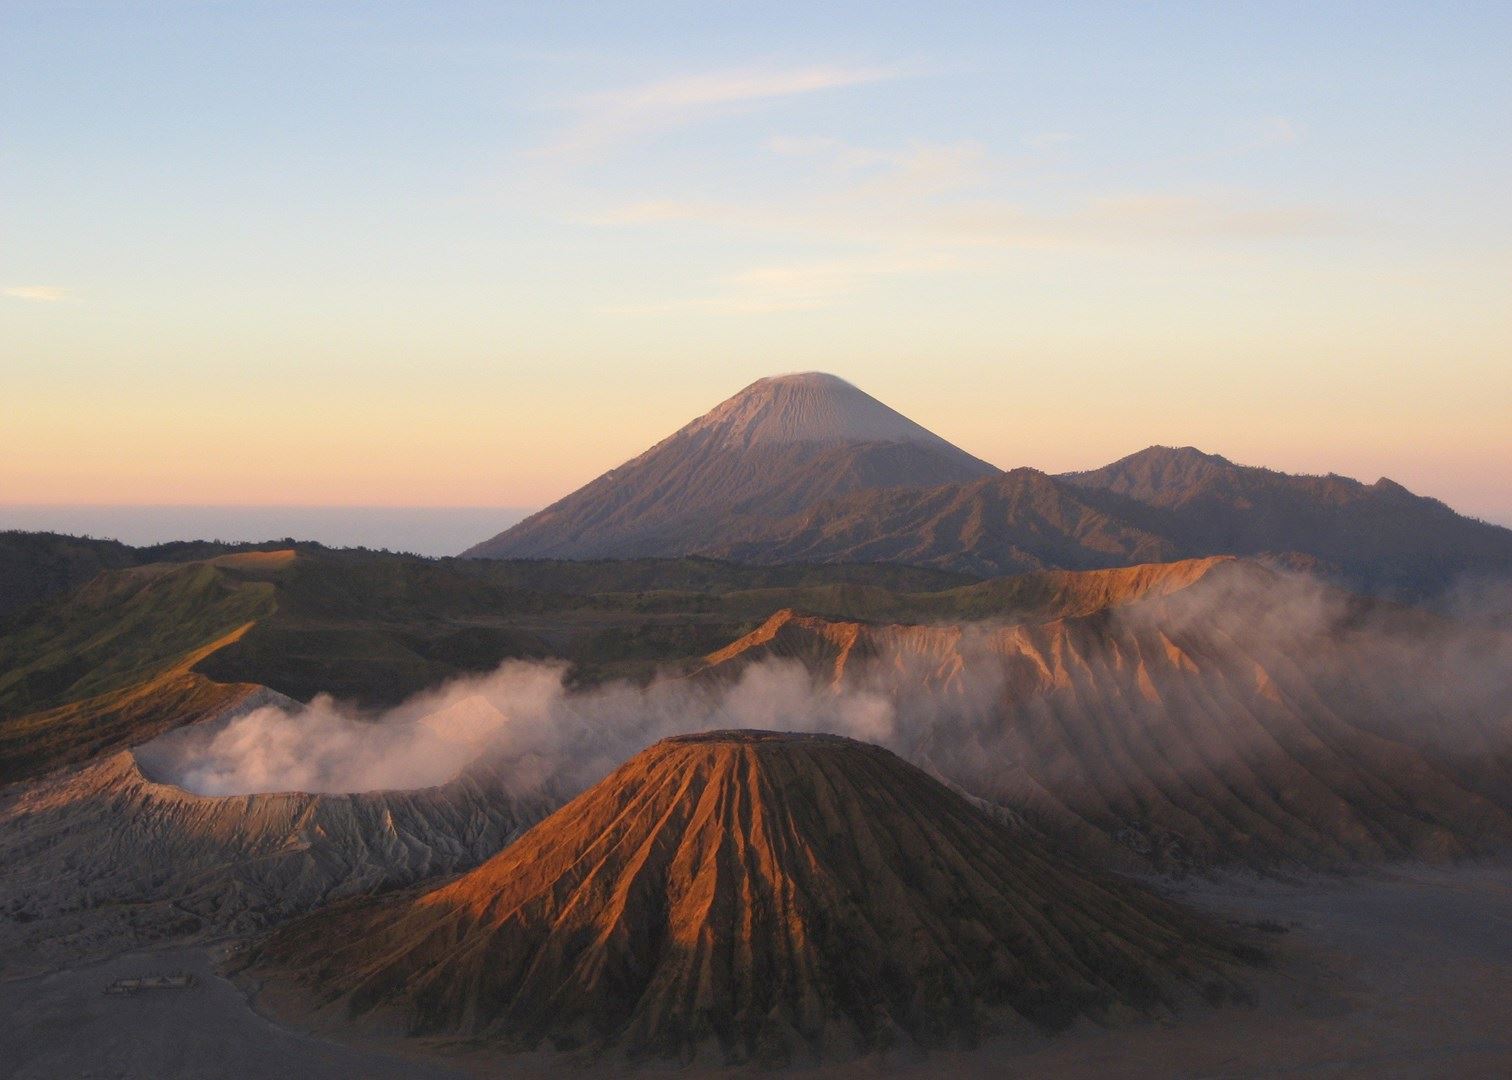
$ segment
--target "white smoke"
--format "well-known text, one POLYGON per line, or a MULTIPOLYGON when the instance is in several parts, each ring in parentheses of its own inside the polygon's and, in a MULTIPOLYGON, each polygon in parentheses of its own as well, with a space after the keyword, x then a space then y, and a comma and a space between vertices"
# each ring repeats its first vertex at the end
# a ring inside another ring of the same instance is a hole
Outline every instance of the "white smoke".
POLYGON ((1343 706, 1350 724, 1442 757, 1494 761, 1512 741, 1512 636, 1484 617, 1468 620, 1361 602, 1304 577, 1252 569, 1220 576, 1157 601, 1113 610, 1105 623, 1094 620, 1075 636, 1085 653, 1065 652, 1054 641, 1029 642, 1035 627, 985 622, 941 630, 933 645, 850 663, 838 686, 793 661, 767 659, 747 666, 733 679, 662 679, 643 687, 619 682, 587 690, 568 689, 565 664, 509 661, 488 675, 461 678, 373 716, 321 696, 306 706, 260 707, 225 723, 181 729, 142 749, 138 756, 148 774, 208 796, 277 791, 344 792, 422 788, 446 783, 477 761, 500 771, 515 794, 546 791, 562 797, 588 786, 642 748, 666 736, 730 728, 832 732, 883 745, 973 791, 988 793, 1021 762, 1033 770, 1051 750, 1028 733, 1059 730, 1057 711, 1115 714, 1134 727, 1163 724, 1167 711, 1213 694, 1233 694, 1234 723, 1225 725, 1223 752, 1245 756, 1271 737, 1264 727, 1242 722, 1269 709, 1254 681, 1260 667, 1277 676, 1286 707, 1308 715, 1343 706), (1139 652, 1162 642, 1191 651, 1195 667, 1149 665, 1153 686, 1138 685, 1139 652))
POLYGON ((277 791, 344 792, 422 788, 446 783, 480 758, 506 771, 516 792, 546 789, 571 792, 594 782, 639 749, 669 735, 732 728, 834 732, 873 742, 889 743, 895 731, 895 704, 881 692, 863 688, 833 689, 821 686, 796 662, 770 661, 750 666, 730 684, 664 679, 645 687, 616 683, 589 690, 568 690, 565 665, 509 660, 489 675, 460 678, 375 716, 365 716, 322 694, 305 707, 262 706, 217 725, 186 728, 158 740, 138 754, 149 773, 202 795, 227 795, 277 791))

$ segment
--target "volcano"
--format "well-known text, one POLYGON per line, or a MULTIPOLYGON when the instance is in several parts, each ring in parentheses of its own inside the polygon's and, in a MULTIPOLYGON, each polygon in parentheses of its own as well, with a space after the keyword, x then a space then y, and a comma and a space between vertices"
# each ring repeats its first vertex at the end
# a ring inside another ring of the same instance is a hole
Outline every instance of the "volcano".
POLYGON ((740 541, 755 534, 768 521, 798 513, 818 502, 860 491, 930 487, 995 475, 998 470, 937 436, 842 379, 814 371, 760 379, 640 455, 501 534, 462 553, 467 558, 574 558, 674 556, 740 541))
POLYGON ((968 1045, 986 1034, 1058 1029, 1083 1016, 1105 1019, 1167 1011, 1194 984, 1213 1000, 1233 989, 1230 945, 1220 931, 1138 887, 1077 869, 887 750, 836 736, 741 731, 674 737, 644 751, 477 869, 443 886, 334 906, 278 930, 252 958, 259 973, 380 1028, 514 1051, 550 1049, 731 1064, 836 1059, 890 1048, 968 1045))

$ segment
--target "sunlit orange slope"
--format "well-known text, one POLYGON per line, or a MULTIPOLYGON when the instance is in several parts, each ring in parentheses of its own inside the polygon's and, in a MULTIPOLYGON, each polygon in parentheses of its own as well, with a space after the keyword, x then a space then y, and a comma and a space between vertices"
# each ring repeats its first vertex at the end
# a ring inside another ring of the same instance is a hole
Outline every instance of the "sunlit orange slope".
POLYGON ((422 1034, 464 1037, 511 1049, 566 1048, 721 1062, 832 1059, 910 1042, 930 1046, 972 1041, 987 1031, 1059 1027, 1082 1015, 1108 1017, 1163 1010, 1192 984, 1220 997, 1230 985, 1230 955, 1219 932, 1143 890, 1077 870, 884 749, 833 736, 724 732, 665 740, 640 754, 478 869, 443 887, 327 910, 278 931, 259 957, 262 972, 291 978, 334 1006, 422 1034))

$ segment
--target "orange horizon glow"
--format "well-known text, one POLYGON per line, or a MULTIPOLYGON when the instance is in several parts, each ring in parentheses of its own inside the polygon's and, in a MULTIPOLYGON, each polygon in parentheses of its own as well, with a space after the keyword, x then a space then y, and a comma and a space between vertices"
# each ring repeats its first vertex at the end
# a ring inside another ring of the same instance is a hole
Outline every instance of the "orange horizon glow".
POLYGON ((720 6, 688 7, 671 37, 628 13, 492 4, 425 20, 395 9, 355 20, 312 4, 67 9, 24 4, 0 42, 13 97, 0 204, 0 504, 542 507, 635 455, 760 377, 795 370, 832 371, 984 461, 1056 472, 1097 467, 1153 444, 1186 445, 1276 470, 1390 478, 1466 513, 1512 524, 1512 154, 1504 134, 1512 98, 1503 48, 1510 16, 1494 7, 1447 16, 1401 5, 1372 11, 1369 34, 1338 10, 984 8, 956 20, 901 7, 855 19, 808 7, 786 19, 720 6))

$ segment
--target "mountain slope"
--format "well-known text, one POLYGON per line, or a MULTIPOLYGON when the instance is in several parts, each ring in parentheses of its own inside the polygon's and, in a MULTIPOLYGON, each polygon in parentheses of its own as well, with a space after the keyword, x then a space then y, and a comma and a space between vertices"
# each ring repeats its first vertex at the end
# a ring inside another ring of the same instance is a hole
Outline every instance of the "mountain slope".
POLYGON ((990 576, 1053 568, 1085 569, 1218 555, 1263 556, 1320 570, 1352 588, 1412 598, 1438 594, 1465 576, 1512 576, 1512 530, 1460 516, 1436 500, 1418 496, 1387 479, 1368 485, 1340 476, 1297 476, 1238 465, 1195 450, 1153 447, 1101 469, 1052 477, 1031 469, 1016 469, 991 477, 929 489, 863 490, 817 503, 789 517, 769 521, 740 542, 710 542, 701 552, 755 563, 889 561, 990 576))
POLYGON ((1058 477, 1081 489, 1134 499, 1143 509, 1123 511, 1126 518, 1169 539, 1182 554, 1223 553, 1244 555, 1298 553, 1311 557, 1352 585, 1417 595, 1437 591, 1462 574, 1512 574, 1512 530, 1461 516, 1437 500, 1416 495, 1386 477, 1368 485, 1346 477, 1295 475, 1242 465, 1190 448, 1152 447, 1099 469, 1058 477))
POLYGON ((1194 865, 1300 863, 1321 866, 1405 858, 1441 859, 1502 849, 1512 837, 1512 635, 1355 598, 1252 564, 1226 559, 1100 573, 1104 586, 1069 597, 1063 611, 972 625, 865 624, 780 612, 749 636, 708 657, 699 678, 735 678, 751 664, 797 660, 840 694, 852 688, 889 695, 899 716, 889 746, 972 793, 1028 813, 1041 828, 1109 855, 1172 871, 1194 865))
POLYGON ((1460 516, 1443 504, 1384 478, 1368 485, 1340 476, 1302 476, 1243 466, 1193 448, 1151 447, 1102 468, 1052 477, 1027 467, 1005 473, 980 462, 834 376, 809 373, 760 380, 636 458, 463 555, 476 558, 575 559, 702 555, 770 565, 788 562, 891 562, 987 576, 1047 569, 1086 569, 1216 555, 1252 556, 1323 571, 1352 588, 1407 598, 1430 597, 1475 576, 1512 576, 1512 530, 1460 516))
POLYGON ((54 534, 0 531, 0 617, 84 584, 103 570, 124 568, 136 564, 136 550, 114 541, 54 534))
POLYGON ((847 497, 823 502, 798 515, 766 525, 760 534, 744 542, 712 547, 712 553, 738 560, 766 563, 802 561, 888 561, 992 576, 1052 568, 1079 570, 1161 561, 1178 557, 1182 550, 1170 539, 1120 518, 1105 502, 1033 469, 1022 468, 969 482, 926 489, 857 492, 847 497))
POLYGON ((818 501, 860 490, 931 486, 991 475, 997 471, 836 377, 816 372, 761 379, 639 456, 496 537, 464 552, 464 556, 491 558, 578 558, 680 555, 744 537, 763 521, 796 513, 818 501))
MULTIPOLYGON (((510 791, 510 778, 480 762, 445 784, 420 790, 341 794, 281 793, 207 797, 152 779, 141 756, 122 752, 36 782, 0 789, 0 913, 0 966, 9 974, 36 967, 47 968, 172 939, 244 933, 337 899, 471 868, 561 803, 554 794, 510 791)), ((239 712, 279 699, 264 690, 240 705, 239 712)))
POLYGON ((1210 981, 1220 996, 1227 982, 1224 938, 1205 924, 1140 889, 1077 871, 885 750, 837 737, 726 732, 667 739, 640 754, 475 871, 439 888, 332 908, 275 933, 256 959, 261 973, 287 976, 354 1015, 397 1019, 411 1033, 476 1039, 510 1049, 571 1048, 728 1063, 845 1057, 909 1040, 931 1047, 973 1041, 990 1029, 1060 1028, 1079 1016, 1162 1010, 1187 986, 1210 981))
POLYGON ((236 543, 202 540, 179 541, 136 547, 112 540, 55 533, 0 530, 0 619, 84 585, 102 572, 158 563, 175 563, 208 560, 222 555, 270 550, 288 542, 236 543))

